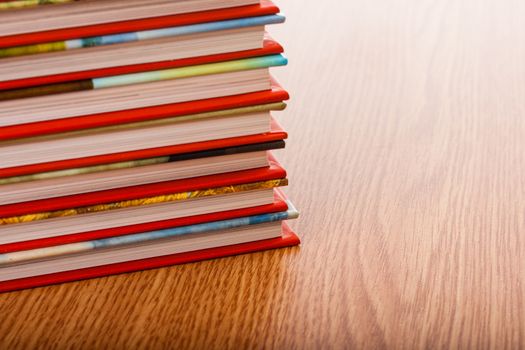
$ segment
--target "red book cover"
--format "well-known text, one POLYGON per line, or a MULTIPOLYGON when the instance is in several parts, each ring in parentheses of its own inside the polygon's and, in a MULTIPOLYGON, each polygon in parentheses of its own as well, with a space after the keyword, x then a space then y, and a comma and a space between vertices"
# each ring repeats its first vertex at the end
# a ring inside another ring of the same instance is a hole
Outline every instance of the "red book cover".
POLYGON ((147 30, 193 24, 198 23, 225 20, 246 17, 269 15, 274 14, 279 12, 279 8, 267 0, 262 0, 260 4, 239 7, 182 14, 148 18, 86 26, 37 32, 6 36, 0 36, 0 48, 50 42, 112 34, 147 30))
MULTIPOLYGON (((129 110, 125 110, 71 118, 9 126, 4 127, 0 127, 0 141, 78 130, 83 129, 100 127, 124 123, 138 122, 147 120, 158 119, 201 113, 226 109, 230 109, 253 105, 280 102, 289 99, 288 93, 274 81, 270 90, 238 95, 215 98, 164 105, 129 110)), ((11 175, 5 175, 0 171, 0 177, 13 176, 11 175)))
POLYGON ((272 159, 269 167, 246 170, 221 174, 203 176, 186 179, 135 186, 66 196, 5 205, 0 205, 0 217, 7 217, 72 208, 129 200, 139 198, 143 198, 157 196, 165 194, 198 190, 233 185, 286 178, 286 171, 276 161, 272 159))
POLYGON ((1 282, 0 283, 0 292, 6 292, 38 287, 99 277, 113 275, 157 268, 229 256, 237 255, 259 251, 293 246, 298 245, 300 241, 297 235, 291 230, 287 224, 283 222, 282 229, 282 236, 277 238, 234 245, 196 251, 152 258, 102 266, 33 277, 1 282))
POLYGON ((60 161, 27 165, 23 166, 0 169, 0 178, 10 177, 52 171, 97 165, 140 159, 202 151, 207 150, 251 144, 282 140, 287 139, 287 134, 276 120, 272 120, 271 131, 267 133, 261 134, 237 137, 186 144, 162 147, 103 155, 60 161))
POLYGON ((265 35, 262 48, 258 49, 220 54, 165 61, 106 68, 76 72, 44 76, 23 79, 4 81, 0 81, 0 90, 7 90, 45 85, 98 78, 118 75, 174 68, 186 66, 233 60, 282 53, 283 49, 281 45, 276 42, 267 35, 265 35))

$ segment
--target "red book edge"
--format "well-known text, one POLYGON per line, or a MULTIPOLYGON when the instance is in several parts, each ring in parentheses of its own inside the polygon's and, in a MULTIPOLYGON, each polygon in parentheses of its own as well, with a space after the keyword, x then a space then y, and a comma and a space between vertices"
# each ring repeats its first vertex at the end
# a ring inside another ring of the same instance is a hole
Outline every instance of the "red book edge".
POLYGON ((139 31, 192 24, 198 23, 209 22, 246 17, 269 15, 274 14, 279 12, 279 8, 267 0, 262 0, 259 4, 230 8, 156 17, 116 22, 85 26, 44 31, 4 36, 0 36, 0 48, 67 40, 119 33, 139 31))
POLYGON ((263 181, 282 179, 286 177, 286 172, 278 162, 272 158, 268 167, 218 174, 147 184, 79 194, 4 205, 0 205, 0 217, 8 217, 24 215, 34 213, 54 211, 100 204, 157 196, 165 194, 184 192, 263 181))
POLYGON ((287 134, 276 120, 272 120, 270 132, 261 134, 237 137, 193 143, 147 149, 127 152, 117 153, 59 161, 27 165, 23 166, 0 169, 0 178, 10 177, 45 172, 104 164, 162 156, 179 154, 244 145, 283 140, 287 138, 287 134))
POLYGON ((76 270, 8 281, 0 282, 0 292, 7 292, 50 285, 94 278, 151 269, 223 257, 232 256, 266 250, 294 246, 300 244, 300 239, 289 227, 284 221, 282 224, 282 236, 277 238, 215 248, 146 259, 76 270))
POLYGON ((0 81, 0 90, 6 90, 31 87, 65 82, 91 79, 110 76, 157 70, 174 68, 193 65, 197 65, 232 60, 282 53, 284 51, 282 46, 265 34, 262 48, 235 52, 195 57, 173 60, 106 68, 68 73, 52 75, 6 81, 0 81))
MULTIPOLYGON (((289 99, 289 95, 276 81, 272 79, 272 88, 269 90, 250 93, 171 104, 127 110, 96 114, 85 116, 31 123, 0 127, 0 141, 37 136, 56 133, 128 123, 138 122, 147 120, 168 118, 177 116, 201 113, 226 109, 230 109, 254 105, 280 102, 289 99)), ((4 175, 0 170, 0 178, 13 175, 4 175)))
POLYGON ((92 231, 27 241, 7 244, 0 244, 0 254, 18 251, 35 249, 99 239, 104 238, 127 235, 176 227, 192 225, 208 222, 226 220, 236 218, 284 211, 288 209, 285 197, 281 191, 275 191, 275 201, 271 204, 253 207, 218 212, 179 218, 145 223, 92 231))

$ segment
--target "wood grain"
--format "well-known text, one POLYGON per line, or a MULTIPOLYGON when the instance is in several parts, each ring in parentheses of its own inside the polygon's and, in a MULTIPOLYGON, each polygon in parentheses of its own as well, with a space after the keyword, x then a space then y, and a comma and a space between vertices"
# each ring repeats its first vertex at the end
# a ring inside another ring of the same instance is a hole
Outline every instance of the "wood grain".
POLYGON ((281 3, 289 22, 272 31, 286 46, 291 65, 275 73, 294 96, 288 110, 278 115, 291 134, 286 151, 278 153, 291 174, 289 193, 303 214, 293 226, 303 238, 302 247, 261 253, 8 294, 0 295, 0 348, 154 348, 223 349, 246 348, 297 349, 388 348, 396 349, 495 348, 525 348, 525 317, 523 280, 525 271, 525 21, 525 2, 516 0, 404 0, 328 1, 290 1, 281 3))

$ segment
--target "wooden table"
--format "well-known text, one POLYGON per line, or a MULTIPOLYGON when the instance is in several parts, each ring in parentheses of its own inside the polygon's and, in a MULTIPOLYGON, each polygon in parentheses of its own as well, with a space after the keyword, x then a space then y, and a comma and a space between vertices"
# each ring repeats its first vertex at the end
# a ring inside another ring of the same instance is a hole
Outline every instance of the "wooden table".
POLYGON ((0 348, 60 347, 125 349, 144 348, 236 349, 241 348, 307 349, 340 348, 523 348, 525 344, 525 295, 522 282, 525 268, 525 1, 451 0, 333 1, 291 1, 281 4, 290 21, 272 31, 286 46, 291 65, 275 73, 294 96, 287 111, 278 115, 291 134, 286 151, 279 153, 290 174, 290 195, 302 212, 302 218, 292 224, 303 239, 301 248, 279 250, 8 294, 0 295, 0 348))

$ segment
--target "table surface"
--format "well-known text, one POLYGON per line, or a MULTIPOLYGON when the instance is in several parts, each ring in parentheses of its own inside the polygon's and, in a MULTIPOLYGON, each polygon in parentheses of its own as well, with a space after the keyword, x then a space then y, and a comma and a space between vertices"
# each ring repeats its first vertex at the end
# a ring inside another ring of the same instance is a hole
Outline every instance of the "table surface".
POLYGON ((298 247, 0 295, 0 348, 60 347, 67 342, 71 347, 98 348, 249 348, 308 349, 331 348, 523 348, 525 344, 525 295, 522 282, 525 272, 525 119, 525 1, 462 0, 334 1, 283 1, 282 8, 290 20, 272 31, 285 44, 290 64, 275 73, 293 95, 288 110, 278 115, 290 134, 287 150, 278 154, 288 169, 291 182, 288 192, 303 214, 293 225, 302 238, 302 246, 298 247))

